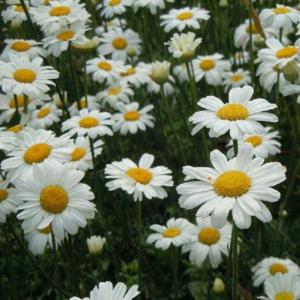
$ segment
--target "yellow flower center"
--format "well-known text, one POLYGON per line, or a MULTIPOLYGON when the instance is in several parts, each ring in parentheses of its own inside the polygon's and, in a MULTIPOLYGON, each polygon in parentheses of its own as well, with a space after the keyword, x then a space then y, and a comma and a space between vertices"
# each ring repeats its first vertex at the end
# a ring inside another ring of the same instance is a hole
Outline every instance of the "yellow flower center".
POLYGON ((275 300, 294 300, 295 298, 293 294, 289 292, 279 292, 281 293, 277 293, 275 297, 275 300))
POLYGON ((287 7, 276 7, 278 8, 274 8, 273 11, 275 14, 285 14, 290 12, 290 9, 287 7))
POLYGON ((255 135, 257 136, 250 136, 247 138, 246 138, 245 142, 252 144, 253 147, 256 147, 262 144, 262 138, 263 137, 259 136, 255 135))
POLYGON ((19 82, 22 83, 32 83, 36 78, 36 72, 33 71, 29 69, 17 69, 13 74, 14 79, 19 82))
POLYGON ((40 110, 39 111, 37 114, 37 118, 41 119, 42 118, 46 117, 51 111, 52 110, 48 107, 44 107, 46 108, 43 108, 40 110))
POLYGON ((15 98, 12 98, 9 103, 9 107, 13 109, 16 108, 16 103, 17 101, 17 105, 19 108, 24 107, 25 103, 25 97, 23 95, 19 95, 16 97, 16 101, 15 98))
POLYGON ((62 32, 57 35, 57 39, 61 40, 62 41, 66 41, 70 40, 75 36, 75 32, 73 31, 65 31, 63 32, 62 32))
POLYGON ((98 68, 106 71, 110 71, 112 68, 111 64, 107 62, 103 61, 98 63, 98 68))
POLYGON ((20 132, 23 128, 23 126, 19 124, 18 124, 16 125, 15 125, 11 127, 10 127, 6 130, 16 133, 20 132))
POLYGON ((234 74, 236 75, 233 75, 230 77, 231 81, 236 82, 240 82, 243 78, 243 76, 239 74, 234 74))
POLYGON ((285 47, 281 49, 276 52, 276 57, 280 59, 281 58, 288 58, 293 56, 297 54, 298 52, 298 47, 292 46, 287 46, 289 47, 285 47))
POLYGON ((92 117, 85 117, 83 118, 79 121, 80 128, 81 127, 86 128, 90 128, 95 127, 99 125, 99 121, 96 118, 92 117))
POLYGON ((219 240, 221 236, 219 230, 213 227, 205 227, 201 229, 198 235, 198 240, 202 243, 207 245, 211 245, 216 244, 219 240))
POLYGON ((269 270, 270 274, 274 275, 278 273, 282 273, 283 274, 288 273, 288 269, 284 264, 280 263, 275 263, 271 265, 270 264, 269 270))
MULTIPOLYGON (((15 7, 15 11, 21 13, 25 12, 24 11, 23 6, 21 5, 16 5, 15 7)), ((30 8, 28 6, 27 8, 28 12, 30 8)))
POLYGON ((115 6, 120 4, 121 2, 121 0, 110 0, 109 3, 110 6, 115 6))
POLYGON ((56 185, 49 185, 42 190, 40 194, 40 203, 42 208, 49 213, 53 214, 57 214, 63 212, 66 207, 68 203, 68 195, 64 188, 60 186, 56 185))
POLYGON ((177 19, 181 21, 187 20, 192 18, 193 17, 193 13, 191 12, 181 12, 183 13, 179 13, 177 16, 177 19))
POLYGON ((204 59, 206 60, 202 60, 199 65, 200 68, 205 71, 208 71, 214 68, 215 66, 215 62, 213 60, 209 59, 204 59))
POLYGON ((218 176, 213 185, 216 193, 221 196, 228 197, 238 197, 243 195, 248 192, 248 191, 251 186, 251 180, 249 176, 243 172, 239 171, 227 171, 218 176))
POLYGON ((69 7, 65 6, 59 6, 52 8, 49 12, 49 14, 52 16, 62 16, 69 15, 71 11, 69 7))
POLYGON ((108 90, 108 95, 111 96, 115 96, 119 94, 120 94, 121 90, 121 88, 117 87, 113 87, 108 90))
POLYGON ((122 72, 119 74, 123 77, 129 76, 132 75, 136 73, 136 71, 133 67, 129 67, 126 72, 122 72))
POLYGON ((71 156, 72 161, 77 161, 84 157, 86 154, 86 150, 84 148, 78 147, 79 148, 75 148, 72 153, 71 156))
POLYGON ((124 119, 127 121, 134 121, 139 120, 140 116, 140 113, 137 111, 127 111, 129 112, 125 112, 124 115, 124 119))
POLYGON ((248 25, 246 28, 246 32, 248 33, 252 32, 253 34, 257 34, 258 32, 257 28, 256 28, 255 24, 250 25, 252 26, 248 25))
POLYGON ((181 234, 181 230, 179 228, 175 227, 169 227, 171 228, 167 228, 163 233, 163 237, 168 238, 174 238, 180 235, 181 234))
POLYGON ((52 148, 51 146, 45 143, 39 143, 33 145, 27 149, 24 155, 24 160, 27 164, 40 163, 44 161, 50 155, 52 148))
POLYGON ((51 224, 49 224, 49 225, 42 229, 37 230, 40 232, 40 233, 48 235, 50 232, 51 234, 52 229, 51 231, 51 224))
POLYGON ((13 43, 12 43, 10 47, 12 49, 19 52, 23 52, 28 51, 31 47, 32 46, 28 43, 23 41, 17 41, 13 43))
POLYGON ((5 200, 7 199, 8 195, 8 191, 4 189, 0 189, 0 203, 5 200))
POLYGON ((127 43, 126 39, 121 37, 118 37, 114 39, 112 43, 114 48, 120 50, 122 50, 126 48, 127 47, 127 43))
POLYGON ((147 184, 152 180, 152 173, 146 169, 142 168, 132 168, 127 171, 126 174, 138 183, 146 185, 147 184))
POLYGON ((225 105, 217 111, 217 115, 220 119, 234 121, 239 120, 243 120, 247 119, 248 115, 249 115, 248 111, 245 106, 244 106, 240 104, 227 104, 225 105))

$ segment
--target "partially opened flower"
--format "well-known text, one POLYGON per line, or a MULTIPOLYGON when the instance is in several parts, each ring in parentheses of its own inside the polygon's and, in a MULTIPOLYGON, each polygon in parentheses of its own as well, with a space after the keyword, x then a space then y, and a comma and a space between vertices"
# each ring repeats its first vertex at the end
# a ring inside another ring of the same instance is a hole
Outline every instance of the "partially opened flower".
POLYGON ((134 201, 142 201, 144 196, 148 199, 156 198, 163 199, 167 197, 167 192, 165 191, 165 187, 173 186, 173 182, 171 174, 171 170, 163 166, 152 167, 154 156, 149 154, 143 154, 138 163, 138 165, 129 159, 121 159, 123 160, 118 162, 116 161, 107 165, 105 169, 105 175, 107 179, 111 180, 106 184, 107 188, 111 191, 118 189, 121 189, 127 192, 128 194, 133 195, 134 201))
POLYGON ((204 127, 208 127, 210 137, 218 137, 228 132, 229 131, 231 139, 240 139, 245 134, 252 134, 261 133, 264 131, 264 127, 258 122, 277 122, 278 120, 277 116, 266 111, 276 108, 276 104, 270 103, 266 99, 259 98, 251 100, 254 91, 252 87, 248 86, 245 86, 241 88, 234 88, 229 91, 229 103, 225 103, 221 100, 213 96, 209 96, 201 99, 197 104, 205 110, 194 113, 192 117, 189 120, 196 125, 192 131, 192 135, 196 133, 204 127))
POLYGON ((226 156, 216 149, 210 153, 210 158, 213 168, 207 167, 198 167, 184 166, 183 171, 187 182, 179 185, 176 190, 180 194, 179 203, 182 208, 191 209, 200 206, 196 216, 205 217, 212 215, 212 220, 217 224, 227 219, 229 213, 232 213, 233 220, 238 227, 243 229, 251 227, 251 217, 257 217, 261 222, 271 222, 272 216, 264 201, 272 203, 280 200, 280 193, 272 187, 286 180, 286 168, 278 162, 264 163, 263 158, 253 158, 253 148, 249 145, 245 145, 239 149, 237 157, 227 160, 226 156))
POLYGON ((132 0, 104 0, 103 4, 103 8, 100 14, 102 16, 109 19, 123 14, 126 12, 126 7, 130 7, 132 4, 132 0))

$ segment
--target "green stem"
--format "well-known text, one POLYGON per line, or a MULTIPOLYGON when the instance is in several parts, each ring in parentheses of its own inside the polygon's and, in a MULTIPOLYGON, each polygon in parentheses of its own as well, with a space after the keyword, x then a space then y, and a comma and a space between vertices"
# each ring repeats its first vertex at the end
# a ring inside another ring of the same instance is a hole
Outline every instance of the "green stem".
POLYGON ((254 62, 254 58, 253 39, 253 35, 252 28, 253 24, 252 15, 252 11, 253 7, 252 0, 250 1, 248 1, 249 22, 249 28, 250 26, 249 35, 249 43, 250 61, 251 79, 252 86, 254 87, 255 81, 255 73, 254 62))
POLYGON ((207 300, 211 300, 211 293, 212 287, 213 271, 211 265, 209 265, 209 272, 208 276, 207 289, 207 300))
POLYGON ((96 159, 94 145, 92 138, 89 137, 90 146, 91 150, 92 160, 95 173, 97 171, 96 168, 96 159))
POLYGON ((59 286, 57 288, 58 292, 57 299, 62 300, 63 298, 60 285, 60 277, 58 261, 57 256, 57 250, 55 236, 53 230, 51 230, 52 248, 54 262, 55 270, 54 279, 55 277, 55 282, 58 283, 59 286))
POLYGON ((173 267, 173 287, 174 299, 177 300, 178 298, 178 252, 176 247, 172 245, 173 267))
POLYGON ((137 203, 137 218, 138 236, 137 246, 138 250, 138 284, 141 291, 142 289, 142 269, 141 271, 142 263, 142 202, 138 200, 137 203))

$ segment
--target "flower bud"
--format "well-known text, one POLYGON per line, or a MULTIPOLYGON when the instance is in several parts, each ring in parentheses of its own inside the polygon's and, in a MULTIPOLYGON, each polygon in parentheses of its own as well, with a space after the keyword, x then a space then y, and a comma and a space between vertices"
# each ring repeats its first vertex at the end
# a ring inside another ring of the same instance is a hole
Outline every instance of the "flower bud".
POLYGON ((228 0, 220 0, 219 5, 219 6, 223 8, 228 7, 228 0))
POLYGON ((87 239, 87 246, 90 254, 93 255, 99 255, 102 253, 104 245, 106 242, 106 238, 102 238, 101 236, 91 236, 91 237, 87 239))
POLYGON ((225 289, 225 285, 222 279, 220 278, 215 278, 213 285, 213 292, 217 294, 219 294, 223 293, 225 289))
POLYGON ((300 72, 299 67, 295 61, 291 61, 283 68, 283 72, 284 76, 288 81, 293 82, 297 81, 299 77, 300 72))
POLYGON ((153 63, 152 64, 152 72, 151 77, 157 84, 162 85, 168 81, 169 74, 170 70, 170 66, 171 64, 169 62, 165 61, 161 62, 157 61, 153 63))
POLYGON ((286 210, 282 210, 284 211, 281 211, 280 216, 283 218, 287 218, 288 216, 288 212, 286 210))
POLYGON ((256 47, 260 49, 266 47, 265 40, 260 34, 255 34, 253 37, 253 42, 256 47))

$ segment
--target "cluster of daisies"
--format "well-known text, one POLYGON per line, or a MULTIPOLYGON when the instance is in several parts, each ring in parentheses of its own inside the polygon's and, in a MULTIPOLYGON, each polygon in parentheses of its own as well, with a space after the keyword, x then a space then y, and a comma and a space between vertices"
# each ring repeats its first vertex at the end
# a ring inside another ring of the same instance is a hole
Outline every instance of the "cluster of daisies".
MULTIPOLYGON (((87 172, 97 171, 98 160, 107 141, 115 135, 132 135, 155 128, 155 111, 168 115, 176 101, 179 85, 191 87, 193 99, 187 99, 191 107, 201 107, 187 120, 193 128, 190 135, 195 135, 202 130, 202 144, 207 143, 205 128, 210 139, 225 137, 227 144, 225 154, 216 149, 209 153, 210 166, 183 166, 184 182, 176 187, 179 207, 194 212, 194 222, 184 218, 170 218, 165 225, 153 224, 147 242, 159 249, 180 248, 182 253, 188 253, 190 262, 200 268, 206 260, 214 268, 218 268, 230 251, 233 228, 249 229, 254 216, 265 224, 273 219, 267 204, 279 201, 281 194, 274 188, 286 179, 286 168, 273 157, 281 152, 280 134, 269 124, 279 121, 274 111, 280 106, 263 98, 255 98, 250 73, 245 67, 255 58, 260 85, 269 93, 277 86, 282 95, 300 94, 299 81, 300 70, 299 59, 300 12, 295 8, 279 5, 271 9, 263 9, 257 19, 246 21, 235 30, 234 41, 237 51, 231 58, 219 53, 205 53, 202 49, 202 38, 195 33, 210 19, 210 12, 200 6, 192 7, 174 8, 174 0, 104 0, 91 11, 81 0, 39 0, 23 1, 7 0, 7 6, 2 12, 3 21, 17 33, 24 24, 29 25, 33 40, 17 35, 4 41, 5 46, 0 55, 0 149, 4 155, 1 162, 0 203, 0 223, 6 222, 8 214, 14 213, 20 221, 30 250, 35 254, 42 254, 47 247, 58 248, 64 240, 75 234, 97 215, 92 188, 85 181, 87 172), (139 13, 144 16, 158 16, 159 24, 155 31, 169 37, 165 42, 165 54, 172 56, 172 61, 141 61, 146 51, 151 52, 151 42, 147 44, 147 32, 133 26, 129 16, 139 13), (198 99, 197 90, 200 85, 210 86, 214 92, 219 90, 222 86, 227 98, 221 99, 212 95, 198 99), (157 100, 153 105, 145 95, 154 95, 157 100)), ((107 190, 112 193, 119 189, 128 194, 138 205, 145 199, 164 199, 168 197, 167 189, 174 187, 172 171, 164 165, 154 166, 155 155, 142 153, 138 162, 125 158, 107 164, 103 169, 107 190)), ((265 285, 266 300, 300 300, 299 266, 289 259, 269 257, 258 263, 252 270, 254 286, 265 285)), ((118 283, 114 288, 111 282, 100 282, 85 299, 96 300, 100 299, 131 300, 139 294, 137 285, 126 291, 126 284, 118 283)))

